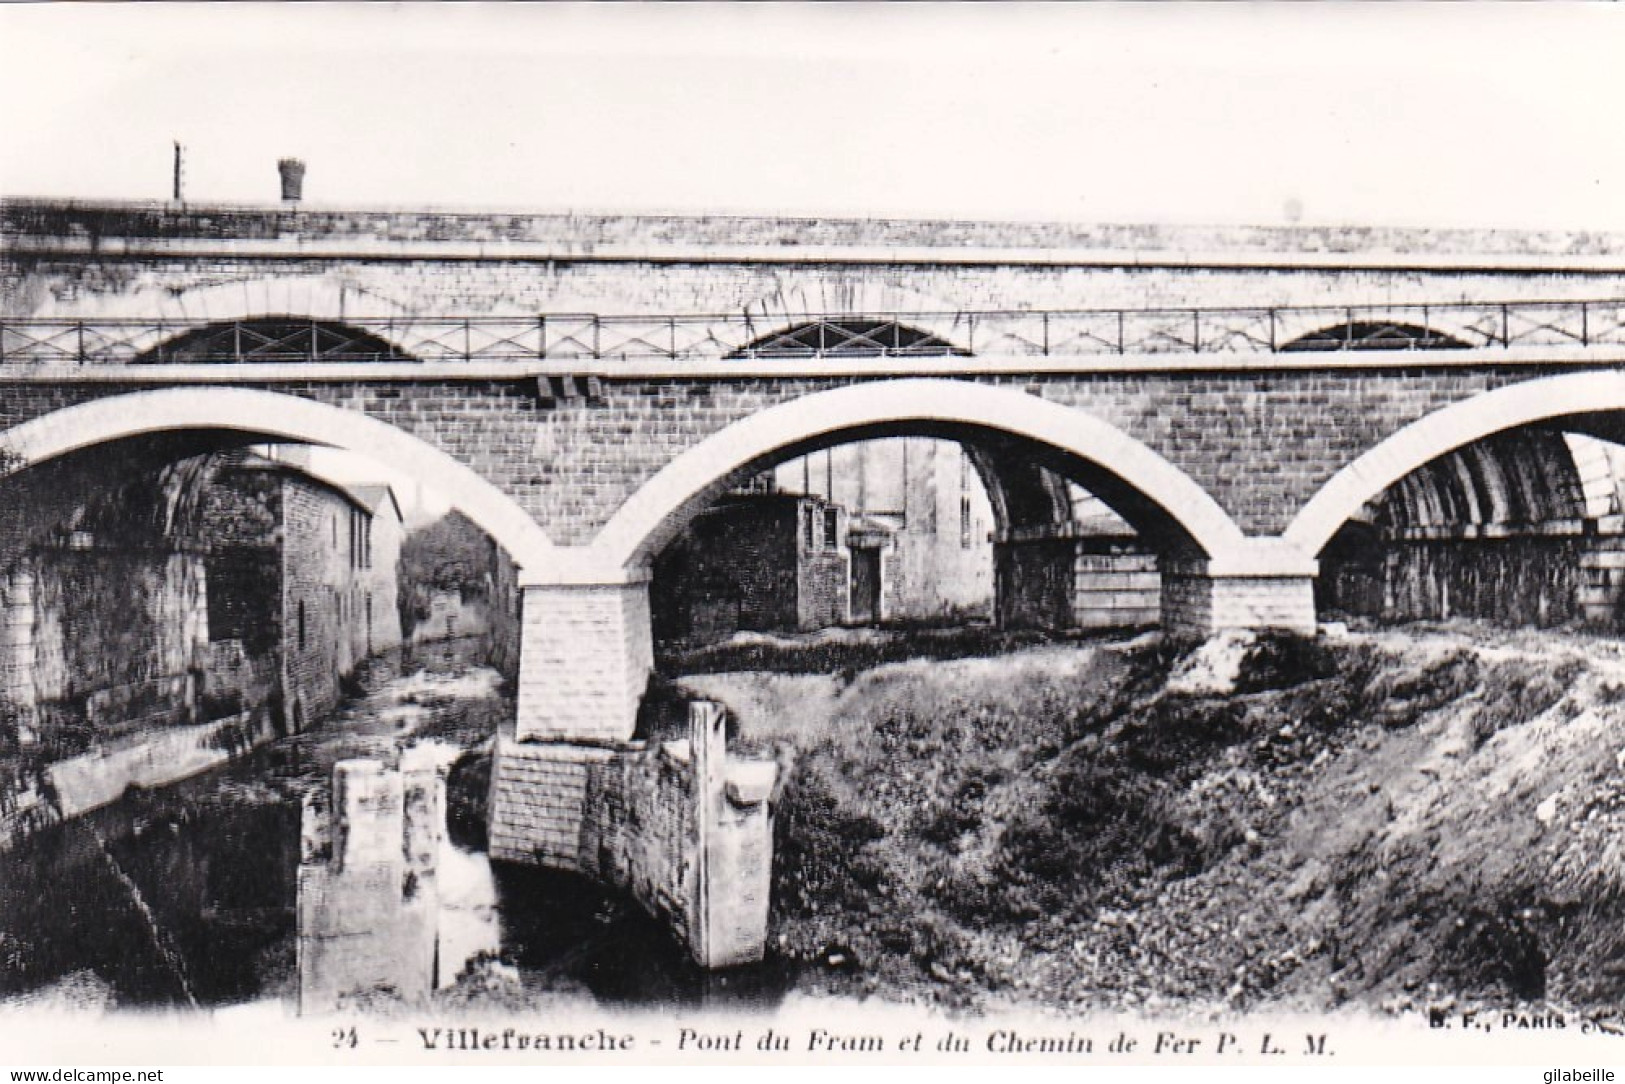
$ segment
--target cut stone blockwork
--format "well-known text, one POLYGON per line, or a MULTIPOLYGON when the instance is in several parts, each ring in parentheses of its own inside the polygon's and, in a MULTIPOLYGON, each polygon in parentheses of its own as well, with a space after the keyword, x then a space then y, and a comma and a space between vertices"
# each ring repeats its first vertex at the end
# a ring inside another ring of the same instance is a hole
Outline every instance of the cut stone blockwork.
POLYGON ((770 796, 778 770, 772 761, 742 761, 727 756, 723 709, 712 703, 691 706, 688 738, 653 746, 633 742, 616 748, 499 739, 494 757, 489 837, 491 858, 581 873, 627 891, 652 914, 666 923, 701 967, 721 968, 760 960, 765 948, 772 851, 770 796))
POLYGON ((612 584, 526 586, 523 590, 522 633, 519 671, 516 737, 520 740, 621 742, 633 736, 639 704, 654 662, 647 582, 612 584))
POLYGON ((307 798, 302 823, 302 855, 298 878, 298 945, 299 1011, 303 1014, 322 1013, 377 998, 414 1004, 424 1003, 435 986, 438 909, 436 866, 444 816, 444 783, 433 763, 390 771, 374 760, 349 760, 335 765, 330 806, 326 794, 307 798))
POLYGON ((1274 630, 1313 634, 1317 627, 1312 576, 1238 575, 1211 575, 1191 567, 1169 564, 1162 574, 1162 617, 1165 630, 1174 636, 1203 637, 1229 629, 1274 630))

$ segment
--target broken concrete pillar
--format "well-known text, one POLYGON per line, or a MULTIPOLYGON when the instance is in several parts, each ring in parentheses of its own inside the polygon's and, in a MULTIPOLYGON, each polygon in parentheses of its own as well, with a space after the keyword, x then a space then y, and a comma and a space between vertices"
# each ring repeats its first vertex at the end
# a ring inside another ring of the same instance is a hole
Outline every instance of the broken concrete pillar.
POLYGON ((301 1014, 318 1013, 376 1000, 417 1004, 426 1000, 434 985, 437 900, 435 865, 443 822, 443 783, 435 767, 410 766, 396 772, 373 760, 349 760, 335 765, 331 796, 308 796, 304 808, 298 890, 298 964, 301 1014))
POLYGON ((701 966, 714 969, 759 961, 764 956, 770 894, 772 834, 768 802, 778 767, 771 761, 729 761, 726 748, 726 716, 720 704, 698 703, 690 705, 690 742, 695 768, 698 877, 691 955, 701 966))

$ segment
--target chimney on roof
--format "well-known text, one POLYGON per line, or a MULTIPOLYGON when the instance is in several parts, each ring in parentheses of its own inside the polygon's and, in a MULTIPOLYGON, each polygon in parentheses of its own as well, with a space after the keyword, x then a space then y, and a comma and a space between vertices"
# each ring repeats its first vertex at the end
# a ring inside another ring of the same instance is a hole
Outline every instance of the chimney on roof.
POLYGON ((281 199, 287 203, 298 203, 302 198, 302 188, 305 171, 305 162, 296 158, 283 158, 277 162, 281 183, 281 199))

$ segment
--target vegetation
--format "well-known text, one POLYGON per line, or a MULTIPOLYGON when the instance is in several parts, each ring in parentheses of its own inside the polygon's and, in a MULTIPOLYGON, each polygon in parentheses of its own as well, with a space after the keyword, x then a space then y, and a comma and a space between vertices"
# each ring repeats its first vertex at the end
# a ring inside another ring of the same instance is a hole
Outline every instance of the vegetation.
MULTIPOLYGON (((1322 1010, 1350 1001, 1394 1008, 1450 997, 1500 1006, 1540 1002, 1618 1015, 1625 978, 1600 962, 1624 948, 1625 889, 1608 840, 1625 825, 1625 780, 1615 754, 1625 743, 1618 660, 1579 637, 1568 645, 1458 629, 1359 633, 1340 641, 1264 637, 1247 644, 1222 690, 1193 694, 1177 679, 1199 661, 1160 643, 1030 646, 998 657, 888 662, 844 675, 799 674, 788 638, 765 653, 783 673, 705 674, 679 679, 686 693, 720 699, 737 709, 747 746, 772 750, 786 774, 777 803, 772 938, 780 953, 805 962, 814 985, 971 1007, 1021 1001, 1082 1010, 1175 1004, 1231 1008, 1263 1004, 1322 1010)), ((909 658, 903 645, 876 652, 909 658)))
POLYGON ((486 598, 490 590, 493 562, 493 545, 486 534, 462 513, 453 510, 434 522, 408 534, 402 544, 397 570, 399 588, 398 598, 403 634, 410 636, 413 629, 429 617, 433 597, 440 593, 456 593, 461 599, 486 598))

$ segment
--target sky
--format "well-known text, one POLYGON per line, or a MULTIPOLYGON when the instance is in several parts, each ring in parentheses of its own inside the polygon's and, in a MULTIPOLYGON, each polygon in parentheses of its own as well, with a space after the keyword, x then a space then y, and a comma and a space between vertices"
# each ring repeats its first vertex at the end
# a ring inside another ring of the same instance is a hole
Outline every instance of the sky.
MULTIPOLYGON (((558 211, 709 212, 1261 225, 1334 224, 1625 230, 1625 133, 1614 113, 1625 98, 1625 5, 1183 4, 934 5, 108 4, 0 3, 0 195, 162 200, 170 196, 173 141, 184 144, 188 202, 274 203, 278 157, 304 158, 306 206, 449 206, 558 211)), ((324 472, 352 481, 384 472, 335 453, 322 458, 324 472)), ((415 514, 438 513, 443 501, 394 476, 415 514)))
POLYGON ((1625 8, 1620 5, 628 5, 41 4, 0 4, 0 194, 164 200, 171 191, 172 140, 186 145, 186 198, 192 202, 274 202, 277 157, 305 158, 307 205, 452 206, 549 210, 829 214, 1274 225, 1294 223, 1625 230, 1625 137, 1614 111, 1625 98, 1625 8))

